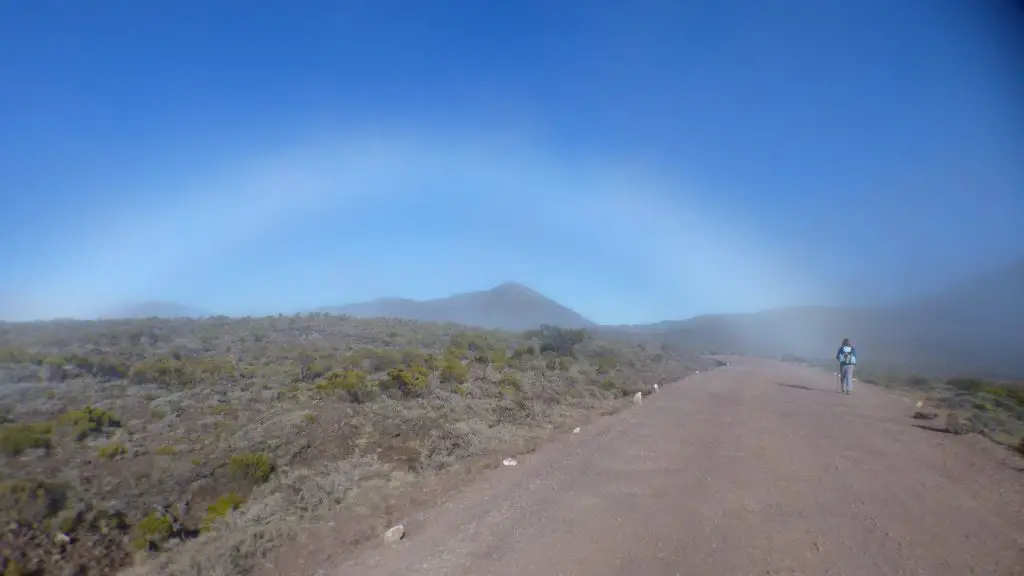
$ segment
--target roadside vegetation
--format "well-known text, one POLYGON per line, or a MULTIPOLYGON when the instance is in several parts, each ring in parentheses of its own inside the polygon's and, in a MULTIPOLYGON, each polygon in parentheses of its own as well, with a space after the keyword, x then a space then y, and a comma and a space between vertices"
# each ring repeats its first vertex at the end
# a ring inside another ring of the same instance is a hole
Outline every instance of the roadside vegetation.
POLYGON ((552 328, 515 333, 388 319, 366 320, 317 314, 275 317, 0 324, 0 574, 112 574, 125 569, 137 574, 247 574, 304 525, 350 509, 369 519, 361 537, 373 534, 388 521, 387 495, 410 489, 423 476, 455 468, 473 459, 500 463, 502 456, 523 453, 552 432, 570 429, 590 415, 625 408, 631 394, 709 367, 714 361, 685 356, 657 344, 602 340, 584 331, 552 328))

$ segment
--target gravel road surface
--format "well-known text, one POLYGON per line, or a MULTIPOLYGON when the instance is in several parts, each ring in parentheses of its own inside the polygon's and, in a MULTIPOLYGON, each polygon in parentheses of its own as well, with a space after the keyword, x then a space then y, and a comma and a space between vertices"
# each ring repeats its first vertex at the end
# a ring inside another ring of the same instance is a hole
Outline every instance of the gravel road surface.
POLYGON ((491 470, 447 501, 404 521, 407 537, 396 544, 372 543, 344 560, 311 573, 339 576, 523 576, 827 575, 870 576, 903 575, 1024 575, 1024 474, 1020 458, 976 436, 957 437, 913 427, 911 401, 859 382, 851 396, 836 394, 834 377, 813 369, 764 360, 737 359, 728 366, 666 386, 640 406, 600 420, 520 458, 517 466, 491 470))

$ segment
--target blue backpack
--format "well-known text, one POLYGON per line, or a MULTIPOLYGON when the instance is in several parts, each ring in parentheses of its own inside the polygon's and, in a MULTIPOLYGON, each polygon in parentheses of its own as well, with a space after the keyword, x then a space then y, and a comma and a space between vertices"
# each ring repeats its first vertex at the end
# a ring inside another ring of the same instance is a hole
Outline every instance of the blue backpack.
POLYGON ((855 364, 856 360, 854 350, 851 346, 845 346, 840 349, 839 355, 839 360, 842 365, 848 365, 855 364))

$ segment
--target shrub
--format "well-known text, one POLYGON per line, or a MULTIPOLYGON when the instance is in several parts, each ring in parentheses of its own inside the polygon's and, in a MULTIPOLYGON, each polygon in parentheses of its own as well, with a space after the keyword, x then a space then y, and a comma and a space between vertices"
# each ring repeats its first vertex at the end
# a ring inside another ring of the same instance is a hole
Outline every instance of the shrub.
POLYGON ((509 388, 517 391, 521 389, 521 378, 516 374, 511 372, 507 372, 502 374, 499 382, 499 386, 509 388))
POLYGON ((536 352, 533 346, 529 345, 525 345, 517 348, 513 351, 512 356, 513 359, 520 359, 526 357, 534 356, 536 352))
POLYGON ((155 383, 173 389, 185 388, 206 381, 238 380, 238 375, 233 362, 229 358, 218 356, 186 356, 176 353, 169 357, 160 357, 144 360, 133 366, 130 372, 130 379, 135 383, 155 383))
POLYGON ((539 340, 539 353, 552 352, 559 356, 573 356, 576 346, 590 339, 590 335, 586 330, 578 329, 567 329, 543 324, 539 330, 528 331, 525 335, 529 338, 535 338, 539 340))
POLYGON ((391 387, 398 389, 404 396, 408 397, 421 395, 426 389, 429 381, 429 372, 424 366, 415 366, 407 368, 394 368, 388 371, 387 376, 387 384, 391 387))
POLYGON ((306 382, 312 382, 328 373, 333 368, 328 361, 313 354, 306 350, 301 350, 298 355, 299 373, 299 380, 306 382))
POLYGON ((499 348, 491 351, 489 361, 494 368, 500 370, 506 367, 509 359, 505 348, 499 348))
POLYGON ((981 391, 990 395, 1011 400, 1020 406, 1024 406, 1024 386, 1006 386, 994 384, 990 384, 981 388, 981 391))
POLYGON ((127 448, 122 444, 118 443, 114 443, 103 446, 98 450, 97 455, 102 458, 109 459, 114 459, 127 454, 127 448))
POLYGON ((57 356, 46 356, 43 360, 39 369, 39 380, 44 383, 59 382, 64 379, 64 367, 66 363, 64 358, 57 356))
POLYGON ((82 440, 91 434, 101 433, 105 428, 120 427, 121 423, 110 413, 102 409, 91 406, 87 406, 80 410, 66 412, 59 419, 61 424, 72 427, 76 440, 82 440))
POLYGON ((607 355, 602 355, 597 360, 597 373, 604 375, 613 372, 617 366, 617 362, 614 357, 607 355))
POLYGON ((0 452, 10 456, 18 456, 28 449, 37 448, 49 448, 51 444, 51 437, 53 430, 52 424, 43 423, 8 424, 0 425, 0 452))
POLYGON ((979 392, 991 384, 984 380, 972 378, 954 378, 946 381, 947 385, 954 388, 974 393, 979 392))
POLYGON ((441 364, 440 373, 440 377, 441 381, 447 383, 460 384, 467 381, 469 374, 469 369, 458 357, 446 355, 441 364))
POLYGON ((201 531, 205 532, 211 529, 218 519, 225 517, 231 511, 239 508, 244 504, 245 499, 237 493, 232 492, 219 498, 213 503, 207 506, 207 512, 201 524, 201 531))
POLYGON ((165 514, 157 512, 152 512, 137 523, 134 529, 134 537, 132 541, 133 547, 139 550, 157 550, 170 539, 173 532, 173 524, 170 518, 165 514))
POLYGON ((34 363, 38 362, 38 358, 33 354, 25 349, 13 347, 0 348, 0 363, 21 364, 34 363))
POLYGON ((547 370, 555 370, 565 372, 570 371, 572 364, 572 358, 564 356, 560 357, 550 357, 546 363, 547 370))
POLYGON ((131 365, 116 360, 100 359, 93 365, 92 373, 96 378, 115 379, 120 379, 127 378, 131 372, 131 365))
POLYGON ((179 388, 190 386, 193 381, 185 363, 181 360, 171 357, 160 357, 144 360, 136 364, 131 368, 130 375, 131 382, 139 384, 152 382, 170 388, 179 388))
POLYGON ((354 402, 360 403, 368 401, 374 396, 376 389, 373 383, 369 382, 367 374, 358 370, 336 370, 327 374, 324 380, 316 384, 314 388, 323 392, 332 393, 344 393, 354 402))
POLYGON ((261 453, 246 453, 232 456, 229 461, 229 470, 230 474, 233 478, 258 484, 266 482, 270 477, 274 471, 274 466, 267 456, 261 453))
POLYGON ((58 514, 65 504, 67 499, 66 487, 59 484, 33 479, 15 479, 0 482, 0 509, 6 518, 34 525, 39 523, 58 514))

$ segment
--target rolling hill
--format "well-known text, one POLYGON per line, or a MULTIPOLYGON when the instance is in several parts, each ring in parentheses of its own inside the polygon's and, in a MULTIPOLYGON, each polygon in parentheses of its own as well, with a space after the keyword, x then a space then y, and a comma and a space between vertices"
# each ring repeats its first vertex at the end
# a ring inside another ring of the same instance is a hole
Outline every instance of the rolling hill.
POLYGON ((776 309, 752 314, 707 315, 681 321, 622 328, 643 337, 662 339, 704 351, 773 355, 789 353, 812 359, 830 359, 842 337, 850 337, 857 346, 863 362, 891 365, 928 374, 943 375, 970 374, 982 376, 1013 378, 1024 378, 1024 258, 1007 266, 968 280, 934 295, 889 307, 869 308, 809 307, 776 309))

